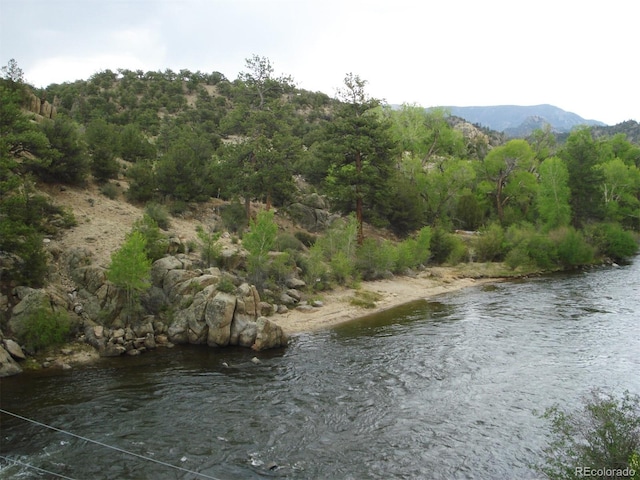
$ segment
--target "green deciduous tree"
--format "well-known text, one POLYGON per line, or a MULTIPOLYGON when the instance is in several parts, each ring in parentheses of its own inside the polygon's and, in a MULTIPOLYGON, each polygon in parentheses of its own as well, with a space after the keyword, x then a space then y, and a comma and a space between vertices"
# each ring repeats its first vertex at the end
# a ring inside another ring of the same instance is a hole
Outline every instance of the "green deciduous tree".
POLYGON ((124 293, 125 299, 125 316, 128 321, 131 321, 136 311, 137 304, 140 294, 151 286, 150 277, 151 263, 145 251, 146 242, 144 236, 139 231, 132 231, 127 237, 121 248, 112 255, 111 262, 107 271, 107 278, 124 293))
MULTIPOLYGON (((568 412, 557 406, 547 409, 543 417, 551 423, 551 432, 548 446, 544 450, 544 461, 536 468, 552 480, 575 480, 589 476, 595 477, 597 474, 584 475, 586 467, 592 472, 600 470, 623 470, 637 464, 640 453, 640 397, 626 392, 619 398, 595 389, 581 409, 573 412, 568 412)), ((605 474, 596 478, 633 478, 629 472, 619 475, 615 473, 611 475, 605 474)))
POLYGON ((569 203, 570 193, 568 185, 568 170, 563 160, 557 157, 551 157, 544 160, 539 167, 540 185, 537 198, 537 205, 539 214, 542 221, 547 228, 554 228, 568 225, 571 220, 571 209, 569 203))
POLYGON ((249 253, 247 263, 249 274, 254 284, 261 289, 268 274, 269 252, 273 250, 276 244, 278 227, 274 220, 274 215, 273 211, 262 210, 257 214, 256 219, 251 222, 250 230, 243 237, 243 246, 249 253))
POLYGON ((494 148, 479 165, 480 171, 480 177, 484 179, 480 188, 493 199, 497 216, 500 222, 505 222, 505 206, 510 203, 525 202, 532 197, 532 190, 536 184, 535 178, 531 172, 533 167, 534 153, 526 141, 518 139, 510 141, 503 146, 494 148))

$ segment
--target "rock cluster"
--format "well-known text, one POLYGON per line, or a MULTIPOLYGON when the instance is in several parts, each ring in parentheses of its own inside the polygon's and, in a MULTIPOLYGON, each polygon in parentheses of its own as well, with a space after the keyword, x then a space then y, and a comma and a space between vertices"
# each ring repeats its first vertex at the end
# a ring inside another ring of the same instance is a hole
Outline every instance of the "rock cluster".
MULTIPOLYGON (((17 333, 24 329, 24 323, 37 308, 51 308, 52 312, 64 309, 71 318, 75 331, 79 331, 83 340, 97 349, 101 356, 136 355, 153 348, 178 344, 205 344, 212 347, 237 346, 249 347, 257 351, 284 346, 289 342, 281 327, 270 318, 280 306, 262 301, 256 288, 216 268, 196 269, 187 255, 167 256, 153 263, 151 273, 152 286, 141 297, 139 315, 129 315, 125 308, 126 303, 121 292, 107 280, 105 268, 92 264, 90 251, 78 248, 68 253, 66 260, 68 269, 77 288, 69 292, 18 287, 14 291, 13 306, 7 325, 10 332, 17 333)), ((23 355, 18 344, 14 340, 6 339, 0 344, 0 376, 20 373, 22 367, 16 362, 23 355)), ((293 280, 288 284, 292 287, 302 287, 304 282, 293 280)), ((295 295, 296 289, 290 288, 287 293, 295 295)))

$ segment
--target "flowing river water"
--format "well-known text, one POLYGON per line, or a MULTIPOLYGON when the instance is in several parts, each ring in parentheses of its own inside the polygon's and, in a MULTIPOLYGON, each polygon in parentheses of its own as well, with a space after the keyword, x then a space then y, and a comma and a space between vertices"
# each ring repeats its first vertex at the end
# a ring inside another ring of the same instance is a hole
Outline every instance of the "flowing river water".
POLYGON ((407 305, 322 332, 296 336, 285 350, 258 353, 260 364, 252 363, 253 351, 189 347, 158 350, 138 357, 105 359, 93 365, 62 372, 42 372, 1 379, 0 401, 3 409, 154 460, 178 466, 180 471, 2 414, 0 478, 58 478, 14 463, 19 462, 76 479, 255 479, 275 477, 306 479, 478 478, 483 479, 538 478, 531 465, 539 461, 549 425, 539 415, 554 403, 575 410, 594 387, 616 394, 626 391, 640 395, 640 260, 630 265, 481 286, 407 305))

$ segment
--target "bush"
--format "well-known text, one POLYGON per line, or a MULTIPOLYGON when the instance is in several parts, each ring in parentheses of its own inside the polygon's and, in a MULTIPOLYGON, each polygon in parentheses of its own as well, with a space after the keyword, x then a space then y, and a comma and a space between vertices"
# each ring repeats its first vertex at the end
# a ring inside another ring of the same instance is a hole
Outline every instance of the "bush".
POLYGON ((23 324, 23 328, 18 337, 30 350, 37 351, 64 343, 69 338, 71 322, 66 312, 54 312, 42 305, 26 318, 23 324))
POLYGON ((356 268, 364 280, 373 280, 381 278, 388 272, 392 271, 396 265, 397 261, 397 251, 393 244, 387 241, 377 241, 371 238, 366 238, 363 243, 356 251, 356 268))
POLYGON ((549 232, 549 237, 555 242, 557 250, 558 260, 564 267, 584 265, 592 263, 594 254, 593 249, 586 241, 583 235, 572 227, 563 227, 549 232))
POLYGON ((168 250, 169 242, 167 238, 160 230, 155 220, 145 213, 142 219, 135 223, 132 232, 138 232, 143 236, 145 243, 145 252, 148 258, 153 262, 165 256, 168 250))
POLYGON ((479 235, 475 239, 474 246, 478 261, 488 262, 499 261, 504 260, 505 250, 505 236, 502 228, 498 223, 493 223, 481 231, 479 235))
POLYGON ((304 250, 304 244, 295 236, 288 233, 279 233, 276 239, 276 250, 281 252, 292 251, 299 251, 304 250))
POLYGON ((439 226, 433 232, 430 245, 431 254, 431 258, 434 263, 439 264, 447 262, 453 264, 459 263, 466 253, 466 247, 461 239, 452 234, 449 233, 439 226))
POLYGON ((235 201, 220 207, 220 214, 224 226, 230 233, 236 233, 244 229, 247 225, 247 219, 245 207, 239 201, 235 201))
POLYGON ((219 264, 221 257, 222 247, 218 242, 221 234, 217 232, 206 231, 202 226, 198 226, 196 229, 198 239, 200 243, 201 253, 201 258, 206 266, 210 267, 215 264, 219 264))
POLYGON ((146 205, 145 210, 145 214, 147 215, 155 221, 159 228, 166 231, 170 228, 170 221, 169 214, 166 208, 162 205, 155 202, 151 202, 146 205))
MULTIPOLYGON (((550 479, 579 479, 585 476, 580 470, 588 467, 592 471, 597 470, 633 468, 640 452, 640 397, 626 393, 619 399, 595 389, 590 398, 585 400, 583 408, 579 411, 567 414, 556 406, 547 410, 543 417, 551 422, 551 441, 544 451, 544 462, 535 468, 550 479)), ((593 477, 596 478, 636 478, 629 475, 614 475, 593 477)))
POLYGON ((231 280, 225 277, 222 277, 216 287, 217 290, 221 292, 227 293, 231 294, 236 292, 236 287, 231 280))
POLYGON ((109 182, 104 184, 100 187, 100 192, 105 196, 110 199, 114 200, 118 197, 119 191, 116 185, 112 183, 109 182))
POLYGON ((632 233, 625 230, 618 224, 604 223, 592 227, 590 234, 593 244, 598 251, 600 255, 607 256, 618 262, 623 262, 628 258, 636 254, 638 250, 638 245, 632 233))
POLYGON ((294 233, 294 235, 301 243, 307 247, 311 247, 315 244, 316 238, 316 236, 305 231, 299 230, 294 233))

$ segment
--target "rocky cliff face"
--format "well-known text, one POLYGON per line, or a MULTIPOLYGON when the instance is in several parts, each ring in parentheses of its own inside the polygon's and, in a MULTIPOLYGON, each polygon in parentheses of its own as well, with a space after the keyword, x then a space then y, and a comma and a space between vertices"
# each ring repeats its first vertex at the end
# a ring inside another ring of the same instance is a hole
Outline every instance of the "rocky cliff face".
MULTIPOLYGON (((37 308, 51 309, 51 313, 62 310, 70 316, 74 331, 79 332, 79 338, 91 345, 103 356, 136 355, 159 346, 171 346, 175 344, 206 344, 212 347, 241 346, 261 350, 286 346, 289 340, 280 326, 269 317, 276 311, 276 306, 262 301, 256 288, 244 282, 234 287, 229 273, 223 273, 217 268, 197 269, 186 255, 167 256, 155 262, 152 267, 152 286, 141 298, 140 311, 131 317, 124 309, 125 303, 120 291, 107 281, 105 268, 92 264, 90 251, 79 248, 67 253, 66 266, 75 287, 64 293, 59 288, 35 289, 20 287, 15 289, 10 318, 6 325, 10 333, 17 334, 24 329, 24 323, 37 308)), ((17 361, 25 357, 16 342, 8 338, 3 339, 0 331, 0 377, 20 373, 21 368, 17 361)))
POLYGON ((57 112, 56 107, 51 104, 46 100, 42 100, 34 94, 30 92, 28 99, 26 107, 29 111, 38 115, 44 118, 53 119, 56 117, 57 112))

